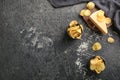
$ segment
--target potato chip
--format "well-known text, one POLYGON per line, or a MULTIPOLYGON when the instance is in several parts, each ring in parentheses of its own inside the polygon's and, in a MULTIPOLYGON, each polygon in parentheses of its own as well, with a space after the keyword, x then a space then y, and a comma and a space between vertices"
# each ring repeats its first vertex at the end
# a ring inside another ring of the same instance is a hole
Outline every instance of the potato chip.
POLYGON ((83 16, 84 16, 85 9, 84 9, 80 11, 80 15, 83 16))
POLYGON ((91 10, 92 9, 94 9, 95 5, 93 2, 89 2, 87 5, 87 8, 91 10))
POLYGON ((105 64, 103 60, 100 56, 95 56, 94 58, 90 60, 90 70, 94 71, 98 74, 100 74, 105 68, 105 64))
POLYGON ((97 51, 101 49, 102 47, 100 43, 98 42, 97 42, 93 44, 92 49, 95 51, 97 51))
POLYGON ((84 16, 90 16, 91 15, 91 11, 87 9, 84 11, 84 16))
POLYGON ((109 44, 110 43, 114 43, 115 42, 114 38, 110 37, 109 36, 107 40, 109 44))

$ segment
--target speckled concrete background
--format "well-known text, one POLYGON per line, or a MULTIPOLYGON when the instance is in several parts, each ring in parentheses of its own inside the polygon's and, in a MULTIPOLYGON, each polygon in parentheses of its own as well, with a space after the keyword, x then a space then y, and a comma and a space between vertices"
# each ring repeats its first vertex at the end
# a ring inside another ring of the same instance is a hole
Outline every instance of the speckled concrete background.
POLYGON ((104 35, 93 32, 92 30, 88 28, 84 21, 79 16, 79 12, 83 7, 86 4, 80 4, 68 7, 61 8, 55 9, 51 6, 47 0, 0 0, 0 80, 120 80, 120 75, 119 77, 120 69, 120 61, 119 63, 120 57, 120 40, 119 35, 114 32, 110 29, 109 28, 109 33, 108 35, 104 35), (100 55, 105 58, 106 64, 106 70, 99 75, 97 75, 88 70, 88 62, 90 58, 95 55, 100 55), (66 32, 67 27, 69 23, 69 22, 74 19, 75 19, 79 21, 84 27, 84 32, 81 40, 73 40, 69 38, 66 32), (97 52, 92 51, 91 47, 94 42, 95 42, 98 41, 102 44, 102 50, 97 52), (116 39, 114 44, 110 44, 106 41, 109 35, 116 39))

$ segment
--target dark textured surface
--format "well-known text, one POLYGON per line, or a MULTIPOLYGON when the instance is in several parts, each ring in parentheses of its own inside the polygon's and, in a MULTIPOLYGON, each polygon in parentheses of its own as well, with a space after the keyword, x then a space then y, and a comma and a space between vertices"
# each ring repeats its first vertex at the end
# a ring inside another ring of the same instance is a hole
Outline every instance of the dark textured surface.
POLYGON ((93 1, 95 3, 96 7, 98 7, 100 9, 104 10, 108 17, 112 18, 114 25, 115 25, 114 28, 115 31, 120 34, 120 23, 119 25, 120 19, 120 0, 48 0, 51 4, 53 7, 57 8, 69 6, 77 4, 83 3, 87 2, 86 3, 89 1, 93 1))
POLYGON ((109 34, 107 35, 98 34, 89 29, 79 15, 79 11, 83 8, 84 4, 63 8, 55 9, 45 0, 0 0, 0 80, 120 80, 120 75, 119 77, 120 69, 120 61, 119 63, 120 57, 120 40, 119 36, 110 29, 109 30, 109 34), (89 59, 95 55, 100 55, 105 58, 106 64, 106 70, 99 75, 97 75, 89 71, 88 67, 87 67, 89 59), (66 30, 69 22, 74 19, 75 19, 79 21, 84 27, 84 32, 81 40, 74 40, 70 39, 66 33, 66 30), (95 52, 91 50, 91 46, 95 41, 99 41, 102 45, 103 46, 101 51, 95 52), (108 36, 112 36, 116 39, 114 44, 110 44, 106 41, 108 36))

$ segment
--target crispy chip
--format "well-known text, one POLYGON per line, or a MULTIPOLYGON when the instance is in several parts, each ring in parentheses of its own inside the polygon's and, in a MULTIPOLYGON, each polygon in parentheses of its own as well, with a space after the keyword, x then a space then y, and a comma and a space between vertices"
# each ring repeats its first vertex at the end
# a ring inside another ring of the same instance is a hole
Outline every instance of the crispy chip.
POLYGON ((87 5, 87 8, 91 10, 92 9, 94 9, 95 5, 93 2, 89 2, 87 5))
POLYGON ((84 16, 90 16, 91 15, 91 11, 87 9, 84 11, 84 16))
POLYGON ((114 38, 110 37, 108 37, 107 41, 110 43, 114 43, 115 42, 114 38))
POLYGON ((85 9, 84 9, 80 11, 80 15, 83 16, 84 16, 85 9))
POLYGON ((82 25, 78 24, 79 23, 75 20, 74 20, 70 22, 69 27, 67 30, 69 36, 74 39, 80 39, 83 31, 83 29, 82 25))
POLYGON ((97 42, 93 44, 92 49, 95 51, 97 51, 101 49, 102 47, 100 43, 98 42, 97 42))
POLYGON ((104 11, 102 10, 100 10, 97 15, 97 20, 100 22, 104 22, 105 20, 104 11))

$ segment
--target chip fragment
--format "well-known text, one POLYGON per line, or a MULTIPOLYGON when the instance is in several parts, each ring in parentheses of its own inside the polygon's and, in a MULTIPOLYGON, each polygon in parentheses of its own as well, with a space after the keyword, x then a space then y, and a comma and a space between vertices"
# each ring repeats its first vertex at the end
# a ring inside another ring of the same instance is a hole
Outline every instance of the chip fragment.
POLYGON ((91 11, 88 9, 84 9, 80 11, 80 15, 83 16, 90 16, 91 15, 91 11))
POLYGON ((109 44, 110 42, 111 44, 115 42, 114 38, 110 37, 109 36, 107 40, 109 44))
POLYGON ((105 63, 102 57, 98 56, 96 56, 90 60, 90 70, 94 71, 98 74, 99 74, 103 71, 105 70, 105 63))
POLYGON ((87 8, 91 10, 92 9, 94 9, 95 5, 93 2, 89 2, 87 5, 87 8))
POLYGON ((83 16, 84 16, 85 9, 84 9, 80 11, 80 15, 83 16))
POLYGON ((92 47, 93 50, 96 51, 101 50, 102 47, 100 43, 99 42, 95 42, 92 47))
POLYGON ((74 20, 70 22, 69 27, 67 30, 69 36, 74 39, 80 39, 83 31, 83 26, 79 24, 76 20, 74 20))

